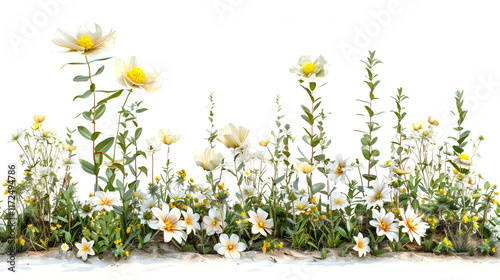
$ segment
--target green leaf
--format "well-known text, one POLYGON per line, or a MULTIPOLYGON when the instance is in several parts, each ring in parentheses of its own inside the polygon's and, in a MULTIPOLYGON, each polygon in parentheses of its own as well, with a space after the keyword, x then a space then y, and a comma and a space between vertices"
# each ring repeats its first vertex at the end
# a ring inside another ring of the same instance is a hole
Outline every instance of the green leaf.
POLYGON ((103 99, 97 103, 97 107, 98 106, 105 103, 110 100, 118 97, 122 94, 123 90, 122 88, 121 90, 119 90, 115 92, 111 95, 104 99, 103 99))
MULTIPOLYGON (((60 69, 61 69, 65 66, 68 65, 87 65, 87 62, 70 62, 72 63, 67 63, 63 65, 60 69)), ((107 58, 102 58, 93 60, 88 63, 89 64, 94 63, 92 62, 101 61, 107 60, 113 57, 105 57, 107 58)))
POLYGON ((373 117, 374 114, 371 108, 367 106, 365 106, 366 109, 370 117, 373 117))
POLYGON ((135 112, 140 113, 147 111, 149 109, 145 108, 140 108, 142 109, 139 109, 135 112))
POLYGON ((325 184, 321 182, 314 184, 311 189, 312 196, 313 195, 314 195, 318 192, 324 189, 325 188, 325 184))
POLYGON ((280 183, 285 177, 285 175, 282 176, 278 178, 274 181, 274 185, 276 185, 280 183))
POLYGON ((99 119, 104 113, 106 109, 106 106, 103 104, 99 106, 96 110, 95 116, 95 120, 99 119))
POLYGON ((82 126, 78 126, 77 128, 80 134, 85 138, 89 140, 91 140, 91 135, 92 135, 90 131, 86 128, 82 126))
POLYGON ((95 152, 100 151, 104 153, 106 153, 110 148, 114 142, 114 137, 110 137, 106 139, 105 139, 95 146, 95 152))
POLYGON ((94 170, 94 165, 91 163, 82 159, 79 159, 79 161, 81 165, 83 170, 88 173, 92 175, 95 175, 94 170))
POLYGON ((105 66, 104 65, 100 67, 94 75, 95 76, 96 76, 100 74, 104 71, 105 66))
POLYGON ((135 130, 135 140, 137 141, 142 133, 142 129, 143 130, 140 126, 140 128, 137 128, 136 132, 135 130))
POLYGON ((101 133, 102 132, 95 131, 97 132, 92 133, 91 138, 90 140, 94 141, 98 138, 101 133))
POLYGON ((362 150, 363 155, 365 159, 370 160, 370 153, 368 149, 364 148, 362 150))
POLYGON ((365 174, 362 175, 366 180, 371 181, 376 180, 377 176, 374 174, 369 174, 371 175, 365 174))
POLYGON ((79 98, 85 99, 89 97, 92 93, 92 91, 88 90, 84 93, 85 94, 75 96, 73 100, 73 101, 79 98))
POLYGON ((89 80, 89 76, 85 76, 80 75, 76 76, 73 79, 74 82, 87 82, 89 80))

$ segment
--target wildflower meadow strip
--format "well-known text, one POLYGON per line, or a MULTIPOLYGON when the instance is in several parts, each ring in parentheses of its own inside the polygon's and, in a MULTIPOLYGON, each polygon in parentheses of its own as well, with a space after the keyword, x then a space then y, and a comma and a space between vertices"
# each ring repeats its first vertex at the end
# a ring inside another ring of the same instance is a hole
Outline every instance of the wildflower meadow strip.
POLYGON ((270 255, 284 247, 303 250, 319 250, 324 259, 328 248, 340 248, 342 255, 354 250, 361 257, 405 250, 421 250, 438 254, 446 252, 494 255, 500 234, 500 212, 497 187, 481 177, 476 163, 479 147, 484 138, 472 139, 463 124, 468 112, 463 108, 464 92, 455 92, 453 111, 458 122, 447 142, 438 143, 435 135, 439 120, 430 116, 407 125, 405 106, 409 99, 399 87, 392 97, 393 131, 389 155, 380 154, 378 139, 386 136, 380 134, 377 87, 382 82, 376 72, 382 63, 371 50, 362 64, 366 71, 367 98, 360 101, 360 145, 362 158, 354 158, 341 154, 342 147, 334 147, 325 122, 328 116, 322 98, 323 79, 328 73, 328 62, 322 55, 314 60, 305 54, 289 68, 308 100, 308 104, 295 104, 302 109, 303 124, 287 124, 281 103, 283 96, 275 97, 276 125, 269 133, 270 137, 253 144, 250 140, 251 130, 237 124, 214 124, 215 94, 209 93, 207 141, 203 150, 193 150, 193 159, 205 179, 198 182, 187 176, 187 170, 174 170, 171 151, 182 138, 181 133, 158 127, 158 135, 143 136, 138 116, 147 110, 140 102, 129 102, 130 95, 141 90, 155 95, 161 91, 159 72, 149 71, 136 57, 118 58, 103 56, 114 44, 115 30, 105 34, 98 24, 83 24, 73 34, 60 30, 53 42, 74 58, 79 57, 81 61, 67 63, 62 67, 79 67, 83 73, 72 79, 83 93, 74 97, 74 101, 85 102, 89 108, 77 115, 83 124, 66 131, 65 139, 60 139, 55 132, 46 128, 51 116, 34 115, 34 124, 13 134, 10 142, 21 150, 19 162, 25 169, 21 181, 10 182, 5 194, 13 191, 18 200, 14 213, 8 209, 2 212, 3 223, 14 217, 18 228, 2 227, 0 233, 2 248, 6 251, 10 236, 14 236, 15 252, 59 247, 61 252, 73 251, 85 261, 95 255, 101 259, 109 251, 118 259, 129 256, 134 248, 140 249, 152 242, 167 242, 181 251, 193 251, 202 254, 219 254, 227 258, 244 258, 245 250, 259 250, 270 255), (107 111, 106 102, 124 95, 124 101, 117 113, 115 131, 96 131, 96 123, 107 111), (80 186, 71 173, 77 167, 92 177, 93 187, 88 199, 80 200, 75 196, 80 186), (93 78, 106 73, 104 62, 114 58, 110 72, 116 81, 116 89, 99 88, 93 78), (76 131, 93 146, 91 152, 76 159, 74 152, 80 144, 71 139, 76 131), (302 127, 303 136, 292 135, 292 126, 302 127), (157 162, 159 152, 167 155, 167 162, 157 162), (232 156, 224 157, 221 152, 228 149, 232 156), (235 183, 227 180, 225 174, 234 177, 235 183))

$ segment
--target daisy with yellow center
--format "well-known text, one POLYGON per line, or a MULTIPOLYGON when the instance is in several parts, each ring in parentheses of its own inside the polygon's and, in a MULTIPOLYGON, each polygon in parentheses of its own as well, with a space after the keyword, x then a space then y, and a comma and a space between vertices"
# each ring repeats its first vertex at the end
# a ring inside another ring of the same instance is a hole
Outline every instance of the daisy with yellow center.
POLYGON ((177 208, 170 209, 168 204, 163 204, 161 209, 154 207, 152 209, 153 214, 155 215, 158 220, 158 226, 160 230, 164 231, 164 242, 170 242, 173 238, 180 244, 187 239, 187 235, 185 231, 184 231, 186 227, 185 222, 180 220, 181 215, 181 211, 177 208))
POLYGON ((86 261, 88 257, 88 255, 95 255, 95 253, 92 248, 94 243, 94 241, 93 240, 87 241, 85 237, 82 238, 82 243, 76 243, 75 245, 79 250, 76 255, 77 257, 81 257, 84 261, 86 261))
POLYGON ((408 233, 410 241, 415 240, 420 245, 421 237, 425 236, 426 229, 430 226, 425 222, 422 221, 423 216, 418 214, 413 210, 411 206, 408 206, 407 210, 401 209, 400 208, 402 221, 399 222, 399 226, 403 226, 402 231, 408 233))
POLYGON ((367 237, 363 237, 363 235, 362 233, 358 233, 358 235, 354 237, 356 243, 353 249, 358 252, 360 258, 361 257, 366 256, 367 252, 371 251, 370 250, 369 245, 369 238, 367 237))
POLYGON ((192 232, 194 232, 197 230, 201 230, 200 224, 198 222, 200 218, 199 214, 193 212, 193 210, 189 207, 188 206, 187 210, 182 212, 182 213, 186 227, 186 231, 188 235, 192 232))
POLYGON ((252 211, 248 211, 249 218, 248 220, 251 224, 252 222, 252 227, 251 232, 254 234, 260 233, 264 236, 267 236, 267 234, 272 234, 273 220, 273 219, 265 219, 268 217, 268 213, 263 210, 259 208, 258 207, 257 212, 252 211))
POLYGON ((345 184, 347 183, 347 177, 345 172, 350 171, 354 168, 348 163, 349 158, 343 158, 342 154, 338 154, 336 157, 335 162, 329 164, 328 169, 332 171, 328 174, 328 179, 334 181, 335 184, 339 182, 339 181, 345 184))
POLYGON ((373 207, 378 206, 382 207, 384 202, 389 202, 391 201, 391 197, 389 188, 387 187, 387 183, 384 181, 375 180, 374 182, 373 180, 373 189, 369 188, 365 188, 366 196, 365 195, 364 199, 366 202, 368 208, 372 208, 373 207))
POLYGON ((324 77, 326 73, 324 66, 326 65, 326 61, 323 56, 320 55, 317 59, 313 61, 309 56, 301 56, 297 64, 291 67, 290 68, 290 72, 298 75, 302 80, 306 80, 310 82, 314 81, 315 77, 324 77))
POLYGON ((111 30, 107 35, 103 36, 101 27, 97 24, 94 23, 94 32, 90 28, 92 24, 83 24, 79 26, 75 36, 58 28, 59 37, 53 39, 52 42, 61 47, 68 49, 66 52, 77 52, 89 56, 94 56, 104 52, 114 44, 115 38, 115 31, 111 30))
POLYGON ((236 234, 232 234, 229 238, 227 234, 221 234, 220 237, 220 242, 218 243, 214 246, 214 250, 221 255, 225 256, 225 258, 236 259, 240 259, 241 255, 240 256, 240 252, 244 251, 247 247, 245 243, 239 242, 239 238, 236 234))
POLYGON ((68 244, 64 243, 61 245, 61 250, 66 252, 66 250, 67 252, 69 248, 68 244))
POLYGON ((113 206, 121 206, 121 202, 119 194, 115 192, 105 191, 107 192, 97 191, 91 199, 93 200, 91 200, 96 211, 102 211, 100 210, 109 211, 113 210, 113 206))
POLYGON ((370 225, 375 226, 376 230, 378 236, 382 236, 384 235, 391 241, 396 240, 394 241, 399 241, 399 229, 398 224, 394 222, 395 217, 394 213, 390 212, 386 213, 385 209, 381 208, 380 212, 374 208, 372 211, 372 216, 374 220, 370 220, 370 225))
POLYGON ((218 234, 222 233, 223 229, 223 225, 224 221, 221 221, 221 216, 220 212, 214 209, 210 209, 208 215, 207 215, 203 217, 203 221, 202 228, 206 230, 207 231, 207 235, 212 235, 216 233, 218 234))
POLYGON ((335 192, 333 192, 331 198, 332 203, 331 210, 342 210, 346 207, 348 206, 347 196, 343 193, 335 192))
POLYGON ((144 90, 149 93, 155 92, 161 88, 161 85, 157 79, 161 73, 159 72, 146 72, 139 66, 137 57, 133 56, 126 61, 122 59, 117 59, 113 64, 112 74, 116 77, 118 82, 122 85, 129 88, 136 89, 140 89, 144 90))

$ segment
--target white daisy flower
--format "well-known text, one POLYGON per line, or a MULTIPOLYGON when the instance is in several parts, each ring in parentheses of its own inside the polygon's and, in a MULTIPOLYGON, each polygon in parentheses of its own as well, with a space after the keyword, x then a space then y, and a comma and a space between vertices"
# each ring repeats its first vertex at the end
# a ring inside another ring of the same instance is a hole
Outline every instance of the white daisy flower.
POLYGON ((225 234, 221 234, 220 237, 220 242, 218 243, 214 246, 214 250, 218 252, 221 255, 225 256, 225 258, 238 259, 240 259, 240 252, 244 251, 247 247, 245 243, 239 242, 239 238, 236 234, 232 234, 230 238, 225 234))

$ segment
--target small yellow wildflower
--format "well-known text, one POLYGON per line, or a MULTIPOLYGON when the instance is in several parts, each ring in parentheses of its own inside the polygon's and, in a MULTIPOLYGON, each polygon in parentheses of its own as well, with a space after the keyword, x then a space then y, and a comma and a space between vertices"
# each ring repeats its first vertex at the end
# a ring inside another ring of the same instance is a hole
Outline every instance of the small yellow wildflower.
POLYGON ((245 212, 241 212, 240 216, 243 217, 247 216, 246 215, 246 213, 245 212))
POLYGON ((125 256, 128 257, 129 257, 129 251, 125 251, 125 256))

